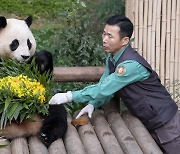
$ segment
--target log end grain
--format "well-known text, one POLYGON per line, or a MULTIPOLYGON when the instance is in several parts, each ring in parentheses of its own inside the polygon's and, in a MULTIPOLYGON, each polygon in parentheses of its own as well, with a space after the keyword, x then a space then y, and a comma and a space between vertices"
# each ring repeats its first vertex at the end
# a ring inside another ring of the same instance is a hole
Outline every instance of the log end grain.
POLYGON ((89 122, 89 117, 84 115, 82 116, 77 119, 72 119, 71 124, 76 127, 76 126, 80 126, 87 125, 89 122))

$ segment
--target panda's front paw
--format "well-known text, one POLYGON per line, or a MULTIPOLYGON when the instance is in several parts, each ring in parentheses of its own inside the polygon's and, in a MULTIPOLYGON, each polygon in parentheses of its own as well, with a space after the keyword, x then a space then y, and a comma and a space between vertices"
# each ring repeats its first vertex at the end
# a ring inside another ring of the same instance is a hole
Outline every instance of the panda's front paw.
POLYGON ((42 133, 41 132, 40 136, 43 141, 46 142, 48 141, 48 138, 46 134, 42 133))
POLYGON ((50 145, 54 140, 53 141, 53 136, 50 137, 50 135, 42 132, 38 135, 38 137, 48 148, 50 145))

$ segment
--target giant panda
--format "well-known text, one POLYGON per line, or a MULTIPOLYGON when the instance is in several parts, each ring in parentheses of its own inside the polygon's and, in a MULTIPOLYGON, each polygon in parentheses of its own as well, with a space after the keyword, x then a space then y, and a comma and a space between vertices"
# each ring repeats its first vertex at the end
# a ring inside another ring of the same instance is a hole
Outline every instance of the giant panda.
MULTIPOLYGON (((27 64, 31 62, 32 57, 35 57, 35 60, 38 66, 38 70, 39 70, 41 74, 47 71, 51 71, 52 73, 53 67, 53 62, 51 53, 45 50, 39 51, 41 52, 36 52, 36 42, 34 37, 30 29, 30 25, 32 24, 32 16, 29 16, 26 20, 21 20, 12 18, 7 20, 4 16, 0 16, 0 58, 8 58, 15 59, 19 61, 27 61, 27 64)), ((6 125, 6 127, 0 130, 0 135, 6 138, 11 139, 18 137, 28 137, 32 135, 36 135, 47 147, 54 141, 59 138, 62 138, 65 133, 67 129, 67 114, 64 105, 49 105, 49 114, 46 116, 38 115, 40 114, 35 115, 33 120, 25 120, 21 123, 17 122, 13 122, 10 124, 6 125)))

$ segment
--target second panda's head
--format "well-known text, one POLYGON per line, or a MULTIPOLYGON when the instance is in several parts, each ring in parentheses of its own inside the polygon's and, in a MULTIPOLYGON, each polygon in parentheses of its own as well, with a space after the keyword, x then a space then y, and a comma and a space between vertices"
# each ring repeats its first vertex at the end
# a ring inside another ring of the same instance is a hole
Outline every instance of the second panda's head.
POLYGON ((30 15, 26 20, 10 19, 6 19, 6 18, 1 16, 0 19, 0 57, 5 58, 9 58, 16 59, 19 61, 26 61, 31 57, 34 55, 36 48, 36 42, 34 37, 29 27, 32 23, 32 18, 30 15))

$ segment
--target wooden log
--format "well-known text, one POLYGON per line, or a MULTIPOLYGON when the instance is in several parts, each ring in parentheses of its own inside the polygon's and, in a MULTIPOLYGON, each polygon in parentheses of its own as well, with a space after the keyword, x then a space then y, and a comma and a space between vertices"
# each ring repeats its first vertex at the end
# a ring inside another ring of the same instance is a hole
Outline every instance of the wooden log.
POLYGON ((86 67, 55 67, 54 70, 54 80, 58 82, 92 82, 99 81, 99 80, 105 69, 104 67, 94 67, 88 66, 86 67))
POLYGON ((48 149, 49 153, 50 154, 67 154, 64 144, 62 139, 57 139, 59 140, 54 141, 50 146, 48 149))
POLYGON ((121 145, 121 147, 124 152, 124 153, 131 154, 135 154, 135 153, 139 154, 143 154, 142 150, 141 149, 134 138, 130 131, 129 132, 128 128, 125 123, 121 117, 119 113, 115 112, 112 112, 107 115, 107 120, 120 145, 121 145))
POLYGON ((68 117, 68 129, 65 135, 64 139, 64 143, 68 154, 86 154, 84 147, 79 137, 79 135, 75 127, 72 125, 71 125, 70 121, 71 123, 71 119, 72 118, 68 117))
POLYGON ((7 140, 2 138, 0 140, 0 145, 9 145, 1 148, 0 149, 0 154, 11 154, 11 149, 9 144, 11 143, 7 140))
POLYGON ((88 125, 81 126, 78 128, 78 132, 82 142, 84 146, 85 150, 88 154, 104 154, 104 152, 100 143, 97 137, 92 125, 91 124, 91 123, 86 124, 88 125))
POLYGON ((28 141, 29 141, 29 148, 30 154, 48 154, 48 151, 46 147, 36 136, 31 136, 33 137, 30 137, 28 141))
POLYGON ((16 138, 12 140, 11 145, 11 150, 13 154, 21 154, 21 153, 25 154, 29 154, 29 151, 27 142, 26 138, 25 138, 19 137, 21 138, 16 138))
POLYGON ((94 127, 96 133, 99 139, 106 154, 122 154, 124 153, 121 148, 119 144, 112 131, 108 125, 107 120, 106 122, 104 115, 103 117, 103 113, 98 110, 96 110, 95 112, 94 110, 91 120, 91 122, 94 127))
POLYGON ((118 105, 116 105, 120 103, 113 99, 111 101, 104 106, 106 113, 106 118, 114 134, 122 148, 123 152, 129 154, 143 154, 143 153, 139 146, 134 138, 123 120, 120 115, 118 111, 119 111, 118 105))
POLYGON ((143 153, 148 154, 163 154, 162 152, 156 143, 147 130, 144 126, 140 121, 141 120, 139 120, 130 114, 129 112, 125 111, 124 113, 123 111, 122 117, 129 129, 138 143, 141 148, 143 152, 143 153))

